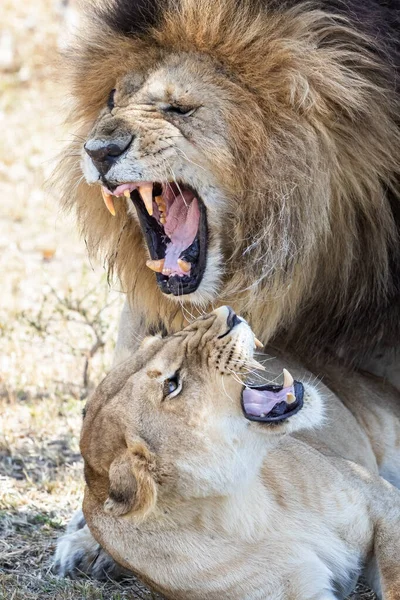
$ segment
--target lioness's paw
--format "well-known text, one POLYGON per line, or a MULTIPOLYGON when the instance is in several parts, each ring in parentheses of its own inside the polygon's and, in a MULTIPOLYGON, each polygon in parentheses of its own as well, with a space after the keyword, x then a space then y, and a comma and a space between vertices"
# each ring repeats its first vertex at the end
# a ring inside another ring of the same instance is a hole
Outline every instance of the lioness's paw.
POLYGON ((115 563, 109 554, 105 552, 95 540, 91 534, 86 524, 84 527, 76 530, 61 537, 58 542, 53 567, 53 571, 60 576, 75 578, 81 575, 87 575, 99 580, 111 578, 116 579, 132 574, 115 563))

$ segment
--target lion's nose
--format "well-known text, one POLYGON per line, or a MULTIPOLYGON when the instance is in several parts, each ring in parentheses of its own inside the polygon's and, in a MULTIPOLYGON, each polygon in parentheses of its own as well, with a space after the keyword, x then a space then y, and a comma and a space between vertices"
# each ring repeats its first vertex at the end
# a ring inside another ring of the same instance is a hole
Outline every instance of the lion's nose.
POLYGON ((134 136, 130 135, 111 142, 95 138, 87 141, 83 147, 92 160, 94 164, 100 173, 100 174, 105 175, 116 160, 128 149, 132 142, 134 136))

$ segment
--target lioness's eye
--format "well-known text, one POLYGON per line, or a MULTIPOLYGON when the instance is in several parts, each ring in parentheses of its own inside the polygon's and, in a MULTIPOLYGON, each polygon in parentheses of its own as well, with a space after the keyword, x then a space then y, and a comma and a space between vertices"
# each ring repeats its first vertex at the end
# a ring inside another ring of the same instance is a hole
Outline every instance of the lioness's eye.
POLYGON ((116 91, 114 88, 110 93, 108 98, 107 105, 110 111, 113 110, 114 106, 115 106, 114 101, 114 99, 116 91))
POLYGON ((164 398, 170 398, 174 397, 179 394, 182 388, 182 385, 178 371, 174 376, 165 380, 164 383, 163 392, 164 398))

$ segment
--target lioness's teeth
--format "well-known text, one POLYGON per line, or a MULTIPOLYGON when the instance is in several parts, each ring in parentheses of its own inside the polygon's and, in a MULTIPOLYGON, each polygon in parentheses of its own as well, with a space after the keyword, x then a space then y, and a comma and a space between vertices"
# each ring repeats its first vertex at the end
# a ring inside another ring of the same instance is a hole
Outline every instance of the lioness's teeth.
POLYGON ((166 224, 166 218, 164 216, 160 216, 160 220, 161 224, 164 224, 162 225, 166 224))
POLYGON ((180 268, 186 273, 187 273, 190 271, 191 267, 191 263, 184 261, 186 260, 178 259, 177 262, 180 268))
POLYGON ((264 347, 264 345, 255 337, 254 336, 254 340, 255 348, 256 348, 260 349, 264 347))
POLYGON ((129 190, 128 189, 124 191, 124 195, 126 198, 130 198, 130 194, 131 195, 129 190))
POLYGON ((165 260, 166 259, 162 259, 158 260, 149 260, 146 262, 146 266, 152 270, 159 273, 163 272, 163 268, 165 260))
POLYGON ((285 388, 293 386, 294 382, 293 378, 289 372, 285 369, 283 369, 283 387, 285 388))
POLYGON ((101 191, 104 202, 107 208, 112 215, 113 217, 116 214, 113 200, 112 196, 105 191, 103 187, 102 186, 101 191))
POLYGON ((153 214, 153 198, 152 196, 153 184, 145 184, 138 187, 139 192, 145 205, 147 211, 150 216, 154 215, 153 214))
POLYGON ((287 395, 286 400, 287 404, 291 404, 295 402, 296 400, 295 395, 291 393, 287 393, 287 395))
POLYGON ((167 268, 162 270, 163 275, 164 275, 168 276, 172 274, 172 270, 169 268, 167 268))

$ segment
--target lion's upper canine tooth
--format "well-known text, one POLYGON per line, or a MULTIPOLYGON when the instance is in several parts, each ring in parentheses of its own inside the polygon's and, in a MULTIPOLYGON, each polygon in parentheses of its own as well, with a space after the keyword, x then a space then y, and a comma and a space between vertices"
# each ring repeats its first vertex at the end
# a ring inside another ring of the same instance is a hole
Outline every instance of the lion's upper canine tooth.
POLYGON ((156 272, 161 273, 163 270, 165 259, 162 259, 158 260, 147 260, 146 265, 147 267, 156 272))
POLYGON ((101 191, 103 198, 105 204, 110 213, 114 216, 116 215, 115 208, 113 200, 113 197, 105 191, 103 187, 102 186, 101 191))
POLYGON ((153 214, 153 195, 152 197, 153 184, 149 183, 150 184, 144 184, 139 186, 138 189, 147 211, 150 216, 154 215, 153 214))
POLYGON ((286 400, 287 404, 291 404, 295 402, 296 400, 295 395, 292 393, 287 393, 286 398, 286 400))
POLYGON ((289 372, 285 369, 283 369, 283 387, 285 388, 293 386, 294 382, 293 378, 289 372))
POLYGON ((258 340, 255 336, 254 339, 255 348, 260 349, 264 348, 264 346, 260 340, 258 340))
POLYGON ((124 196, 129 199, 131 194, 129 190, 127 188, 124 192, 124 196))
POLYGON ((187 273, 190 271, 191 267, 191 263, 186 261, 182 259, 178 259, 177 262, 180 268, 186 273, 187 273))

